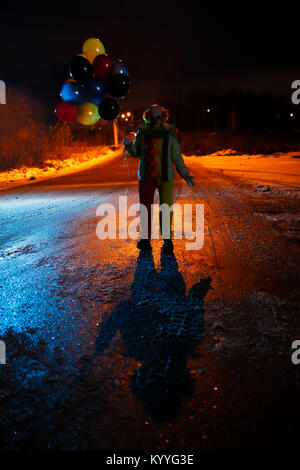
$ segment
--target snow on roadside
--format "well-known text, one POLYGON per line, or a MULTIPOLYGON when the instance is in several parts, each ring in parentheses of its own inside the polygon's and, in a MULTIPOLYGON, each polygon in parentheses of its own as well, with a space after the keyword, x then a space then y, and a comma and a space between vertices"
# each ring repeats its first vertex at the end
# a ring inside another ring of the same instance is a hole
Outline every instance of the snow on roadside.
POLYGON ((196 168, 200 164, 209 170, 213 170, 217 174, 229 176, 238 178, 232 188, 238 198, 237 187, 239 193, 241 190, 245 196, 259 200, 260 202, 255 215, 268 220, 272 223, 272 227, 282 234, 288 239, 299 244, 300 238, 300 217, 298 208, 300 196, 300 152, 279 153, 268 155, 241 155, 231 149, 227 149, 208 155, 187 157, 186 162, 193 175, 193 164, 196 168))
POLYGON ((287 197, 300 198, 300 152, 276 153, 268 155, 260 154, 249 155, 245 154, 240 154, 232 149, 225 149, 208 155, 194 155, 186 157, 188 164, 193 163, 197 164, 198 162, 206 168, 211 169, 218 170, 225 174, 236 176, 245 180, 253 186, 254 191, 260 194, 269 194, 287 197))
POLYGON ((72 152, 70 156, 62 160, 48 159, 50 160, 45 161, 45 165, 43 168, 22 166, 21 168, 4 171, 0 172, 0 190, 8 189, 15 186, 22 185, 72 173, 86 169, 99 163, 107 159, 113 158, 121 150, 117 148, 114 150, 108 146, 100 146, 102 147, 90 148, 85 151, 72 152))

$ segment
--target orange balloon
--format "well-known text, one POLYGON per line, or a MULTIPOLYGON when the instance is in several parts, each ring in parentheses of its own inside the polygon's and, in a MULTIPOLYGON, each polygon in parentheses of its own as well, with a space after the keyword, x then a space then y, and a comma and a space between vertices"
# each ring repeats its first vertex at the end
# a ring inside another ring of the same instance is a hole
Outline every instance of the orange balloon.
POLYGON ((79 105, 76 110, 77 121, 84 125, 92 125, 96 123, 100 118, 98 111, 98 108, 94 103, 88 102, 79 105))

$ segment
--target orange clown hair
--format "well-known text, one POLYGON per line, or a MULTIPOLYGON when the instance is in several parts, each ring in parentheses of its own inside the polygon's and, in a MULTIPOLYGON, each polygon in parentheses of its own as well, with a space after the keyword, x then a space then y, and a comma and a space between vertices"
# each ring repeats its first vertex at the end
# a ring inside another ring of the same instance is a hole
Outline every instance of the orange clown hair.
POLYGON ((150 122, 150 109, 156 106, 157 106, 161 107, 162 111, 162 119, 161 117, 162 123, 166 123, 168 121, 169 117, 169 111, 165 108, 161 106, 155 104, 153 105, 152 105, 145 110, 143 114, 143 119, 148 125, 150 122))

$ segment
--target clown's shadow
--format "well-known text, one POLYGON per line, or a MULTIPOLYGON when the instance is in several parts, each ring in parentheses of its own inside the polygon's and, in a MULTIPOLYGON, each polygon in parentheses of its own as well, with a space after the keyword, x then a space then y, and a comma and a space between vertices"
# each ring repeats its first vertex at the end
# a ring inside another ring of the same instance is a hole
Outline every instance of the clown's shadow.
POLYGON ((108 345, 119 329, 126 348, 125 355, 136 359, 141 365, 133 377, 132 386, 136 398, 144 402, 145 410, 154 420, 163 421, 174 418, 180 409, 181 397, 191 395, 193 389, 186 363, 187 357, 192 356, 202 337, 204 325, 204 298, 210 286, 211 278, 203 278, 191 288, 187 296, 184 280, 179 272, 176 258, 172 255, 161 255, 161 273, 155 270, 152 252, 148 254, 140 253, 138 260, 130 299, 119 304, 102 326, 96 342, 96 354, 100 354, 108 345))

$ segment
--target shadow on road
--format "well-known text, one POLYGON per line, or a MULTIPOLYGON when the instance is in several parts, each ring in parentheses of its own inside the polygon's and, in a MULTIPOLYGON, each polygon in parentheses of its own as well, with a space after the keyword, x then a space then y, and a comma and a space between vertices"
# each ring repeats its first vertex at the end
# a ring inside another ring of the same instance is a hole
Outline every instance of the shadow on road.
POLYGON ((174 418, 180 409, 182 397, 192 395, 193 388, 186 362, 187 358, 192 355, 201 341, 204 325, 204 297, 210 288, 211 278, 203 278, 191 288, 187 296, 184 280, 178 270, 178 264, 174 255, 161 254, 161 272, 156 272, 152 252, 139 254, 130 299, 119 304, 102 326, 96 342, 96 354, 100 354, 108 345, 119 329, 126 348, 126 356, 134 358, 139 362, 139 366, 132 379, 132 389, 137 399, 143 401, 146 412, 156 421, 166 421, 174 418))

